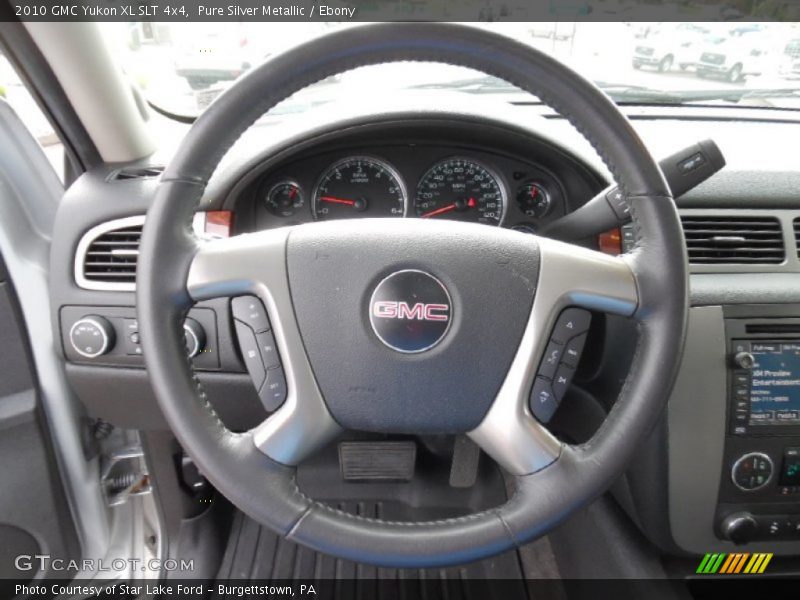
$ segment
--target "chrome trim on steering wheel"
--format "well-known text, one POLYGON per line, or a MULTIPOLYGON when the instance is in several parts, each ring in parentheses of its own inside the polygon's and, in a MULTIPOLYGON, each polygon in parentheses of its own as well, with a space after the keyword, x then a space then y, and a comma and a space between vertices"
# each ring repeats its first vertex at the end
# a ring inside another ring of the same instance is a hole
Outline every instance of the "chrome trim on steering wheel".
POLYGON ((579 306, 589 309, 631 317, 638 305, 638 294, 633 273, 625 260, 578 247, 540 237, 539 246, 541 259, 539 279, 530 316, 519 347, 505 380, 492 406, 478 427, 467 434, 512 475, 526 475, 543 469, 558 459, 562 444, 531 415, 528 403, 529 394, 541 357, 558 314, 567 306, 579 306))
POLYGON ((331 440, 340 432, 340 428, 330 415, 312 372, 294 316, 286 270, 286 243, 290 229, 286 228, 239 236, 207 243, 201 246, 191 264, 187 281, 187 290, 195 301, 219 297, 255 294, 264 302, 283 363, 287 384, 287 398, 279 409, 251 431, 256 447, 272 459, 285 465, 297 465, 311 453, 331 440))

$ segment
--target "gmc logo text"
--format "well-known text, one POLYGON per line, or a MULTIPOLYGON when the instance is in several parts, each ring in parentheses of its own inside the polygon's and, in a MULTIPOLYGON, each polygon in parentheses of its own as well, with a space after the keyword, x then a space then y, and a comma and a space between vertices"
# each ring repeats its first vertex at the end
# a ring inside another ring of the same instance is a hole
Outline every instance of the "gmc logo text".
POLYGON ((449 310, 449 306, 445 304, 435 304, 417 303, 412 306, 405 302, 389 301, 380 301, 373 304, 373 316, 380 318, 433 321, 448 321, 449 317, 447 313, 449 310))

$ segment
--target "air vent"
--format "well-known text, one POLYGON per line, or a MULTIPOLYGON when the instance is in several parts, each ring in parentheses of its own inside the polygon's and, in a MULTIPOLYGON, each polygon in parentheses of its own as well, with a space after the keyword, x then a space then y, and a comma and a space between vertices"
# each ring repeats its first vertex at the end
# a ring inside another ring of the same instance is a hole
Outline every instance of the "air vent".
POLYGON ((800 218, 796 218, 793 222, 794 235, 798 258, 800 258, 800 218))
POLYGON ((164 170, 164 166, 150 166, 148 167, 124 167, 113 172, 108 181, 122 181, 153 178, 160 176, 164 170))
POLYGON ((785 257, 781 226, 777 218, 752 216, 741 217, 690 215, 681 217, 686 238, 690 264, 778 264, 783 262, 785 257))
POLYGON ((139 250, 139 245, 144 219, 143 215, 106 222, 87 232, 79 244, 75 267, 75 274, 78 285, 87 289, 129 291, 135 290, 136 269, 139 250))

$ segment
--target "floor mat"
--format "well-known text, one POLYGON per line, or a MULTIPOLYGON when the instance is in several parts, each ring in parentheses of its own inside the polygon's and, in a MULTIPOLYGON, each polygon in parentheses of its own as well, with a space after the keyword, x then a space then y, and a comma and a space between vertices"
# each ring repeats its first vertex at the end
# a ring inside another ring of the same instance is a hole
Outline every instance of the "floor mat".
MULTIPOLYGON (((388 569, 350 562, 319 553, 290 542, 237 511, 218 577, 220 581, 228 580, 273 581, 307 583, 315 581, 327 581, 317 589, 315 598, 413 599, 418 598, 457 600, 464 599, 501 598, 505 600, 529 597, 522 573, 519 557, 516 551, 511 551, 492 558, 462 566, 443 569, 388 569), (501 586, 481 584, 479 580, 506 579, 501 586)), ((369 501, 365 502, 338 502, 334 505, 341 510, 359 515, 394 520, 424 520, 438 516, 428 510, 412 507, 401 502, 369 501)))

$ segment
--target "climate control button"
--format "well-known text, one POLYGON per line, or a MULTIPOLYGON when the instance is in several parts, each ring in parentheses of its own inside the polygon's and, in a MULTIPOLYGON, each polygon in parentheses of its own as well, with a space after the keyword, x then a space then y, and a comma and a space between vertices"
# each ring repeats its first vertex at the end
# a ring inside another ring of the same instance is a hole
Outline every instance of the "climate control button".
POLYGON ((757 452, 751 452, 740 457, 734 464, 732 468, 731 475, 733 483, 740 489, 744 491, 754 491, 762 488, 768 484, 772 477, 773 473, 773 463, 769 456, 763 453, 757 452))

